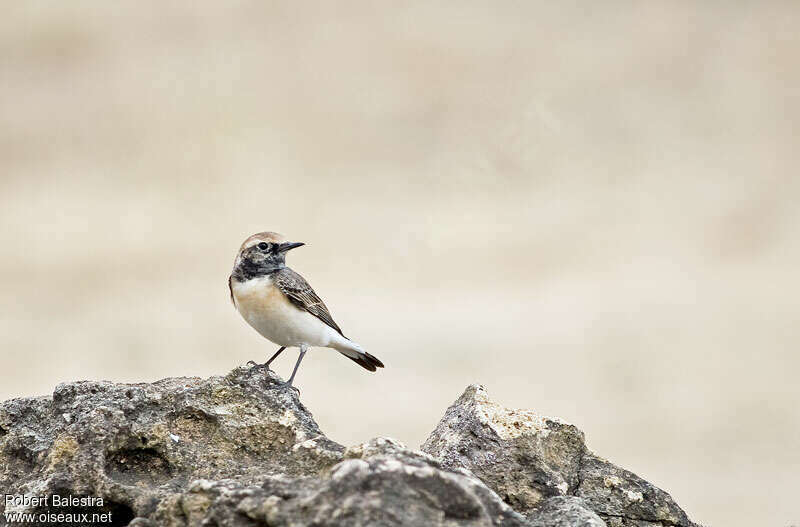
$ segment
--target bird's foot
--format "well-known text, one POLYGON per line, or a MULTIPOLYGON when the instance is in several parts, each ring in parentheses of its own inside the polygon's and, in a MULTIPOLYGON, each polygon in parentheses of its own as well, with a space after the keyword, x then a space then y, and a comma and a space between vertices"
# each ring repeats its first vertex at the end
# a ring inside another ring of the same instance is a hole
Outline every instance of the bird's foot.
POLYGON ((269 362, 268 362, 261 364, 254 362, 256 361, 250 360, 245 364, 251 367, 251 369, 260 370, 271 371, 271 368, 269 366, 269 362))
POLYGON ((299 396, 301 390, 288 381, 283 382, 277 382, 270 384, 270 389, 292 389, 296 391, 299 396))

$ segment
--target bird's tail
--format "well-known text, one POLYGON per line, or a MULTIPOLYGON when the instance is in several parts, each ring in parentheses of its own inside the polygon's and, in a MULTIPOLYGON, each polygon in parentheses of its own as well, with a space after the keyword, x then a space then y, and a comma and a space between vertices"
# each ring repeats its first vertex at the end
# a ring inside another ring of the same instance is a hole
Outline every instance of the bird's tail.
POLYGON ((377 368, 383 368, 384 364, 376 357, 366 352, 356 343, 345 338, 345 341, 334 345, 332 347, 364 368, 372 372, 376 371, 377 368))

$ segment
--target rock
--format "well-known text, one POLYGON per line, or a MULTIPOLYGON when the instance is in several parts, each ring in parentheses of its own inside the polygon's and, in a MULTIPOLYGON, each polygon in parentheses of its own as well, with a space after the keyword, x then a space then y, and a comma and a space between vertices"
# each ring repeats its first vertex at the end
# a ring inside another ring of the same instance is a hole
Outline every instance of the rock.
POLYGON ((229 526, 262 525, 377 526, 423 525, 428 526, 495 526, 522 527, 525 521, 476 478, 463 471, 442 469, 438 461, 420 452, 413 452, 392 441, 377 440, 348 451, 348 458, 336 465, 319 478, 287 478, 280 476, 269 476, 259 485, 243 485, 236 481, 197 482, 172 506, 158 511, 155 517, 158 524, 168 527, 177 526, 184 517, 189 519, 188 525, 199 525, 201 518, 212 525, 229 526))
POLYGON ((165 379, 151 384, 118 384, 107 382, 77 382, 58 385, 51 397, 13 399, 0 404, 0 488, 12 496, 49 497, 50 503, 0 503, 0 513, 69 514, 108 513, 112 519, 95 524, 143 527, 238 526, 398 526, 402 525, 500 527, 692 526, 668 494, 588 451, 581 430, 561 421, 537 416, 533 412, 508 410, 490 401, 482 387, 472 385, 450 409, 421 451, 413 451, 393 439, 381 438, 346 448, 325 437, 293 389, 277 388, 278 376, 258 369, 237 368, 225 377, 165 379), (69 505, 53 504, 55 495, 74 498, 69 505))
MULTIPOLYGON (((594 454, 586 447, 583 433, 575 427, 557 419, 540 416, 531 411, 507 409, 491 401, 481 385, 471 385, 446 412, 434 431, 422 446, 423 451, 442 460, 444 467, 463 467, 471 471, 517 511, 525 513, 535 523, 554 524, 553 515, 564 517, 567 509, 577 512, 576 506, 593 512, 610 526, 655 526, 668 525, 686 527, 694 525, 668 494, 631 473, 619 468, 594 454), (582 501, 553 501, 555 496, 576 496, 582 501)), ((596 521, 587 516, 580 516, 587 521, 596 521)))
POLYGON ((507 409, 491 401, 482 386, 474 385, 468 387, 462 395, 447 411, 434 431, 422 446, 423 451, 441 458, 445 466, 468 468, 518 511, 530 511, 548 497, 573 493, 578 485, 580 461, 585 452, 583 433, 575 427, 558 420, 539 416, 530 411, 507 409))
POLYGON ((545 500, 541 505, 529 518, 528 527, 604 527, 608 525, 594 512, 583 499, 572 496, 557 496, 545 500))
POLYGON ((616 466, 592 453, 587 453, 582 462, 580 477, 581 482, 575 494, 583 499, 590 508, 604 518, 609 527, 661 525, 682 526, 694 525, 683 510, 679 508, 670 495, 630 472, 616 466))
MULTIPOLYGON (((293 390, 275 389, 276 375, 265 376, 263 371, 238 368, 225 377, 167 379, 151 384, 116 384, 108 382, 77 382, 58 385, 51 398, 45 397, 9 400, 0 406, 0 486, 9 494, 103 496, 105 510, 111 511, 117 519, 151 515, 162 500, 181 491, 194 479, 236 478, 245 482, 270 474, 312 476, 340 461, 345 448, 326 438, 293 390)), ((36 512, 62 512, 55 507, 37 507, 36 512)))

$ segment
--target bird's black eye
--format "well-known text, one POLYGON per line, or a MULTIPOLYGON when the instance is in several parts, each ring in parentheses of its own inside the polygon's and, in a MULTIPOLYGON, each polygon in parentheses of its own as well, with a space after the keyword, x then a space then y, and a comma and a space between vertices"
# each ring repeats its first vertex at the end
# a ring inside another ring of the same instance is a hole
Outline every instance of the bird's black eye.
POLYGON ((258 244, 258 248, 263 251, 265 251, 269 248, 269 244, 264 242, 262 242, 258 244))

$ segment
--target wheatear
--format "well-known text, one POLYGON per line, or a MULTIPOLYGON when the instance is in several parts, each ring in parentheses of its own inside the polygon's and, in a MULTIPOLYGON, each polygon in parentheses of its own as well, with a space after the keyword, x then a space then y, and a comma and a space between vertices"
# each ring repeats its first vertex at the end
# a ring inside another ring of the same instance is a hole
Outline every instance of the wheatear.
POLYGON ((282 235, 272 232, 262 232, 251 236, 244 241, 235 260, 234 267, 229 278, 229 286, 231 299, 238 311, 251 327, 267 339, 282 347, 262 366, 268 369, 271 362, 287 347, 299 347, 300 353, 291 376, 285 385, 291 386, 304 355, 311 346, 333 348, 368 370, 374 371, 385 366, 380 360, 365 351, 356 343, 345 337, 323 302, 301 275, 285 266, 285 252, 305 244, 287 242, 282 235))

